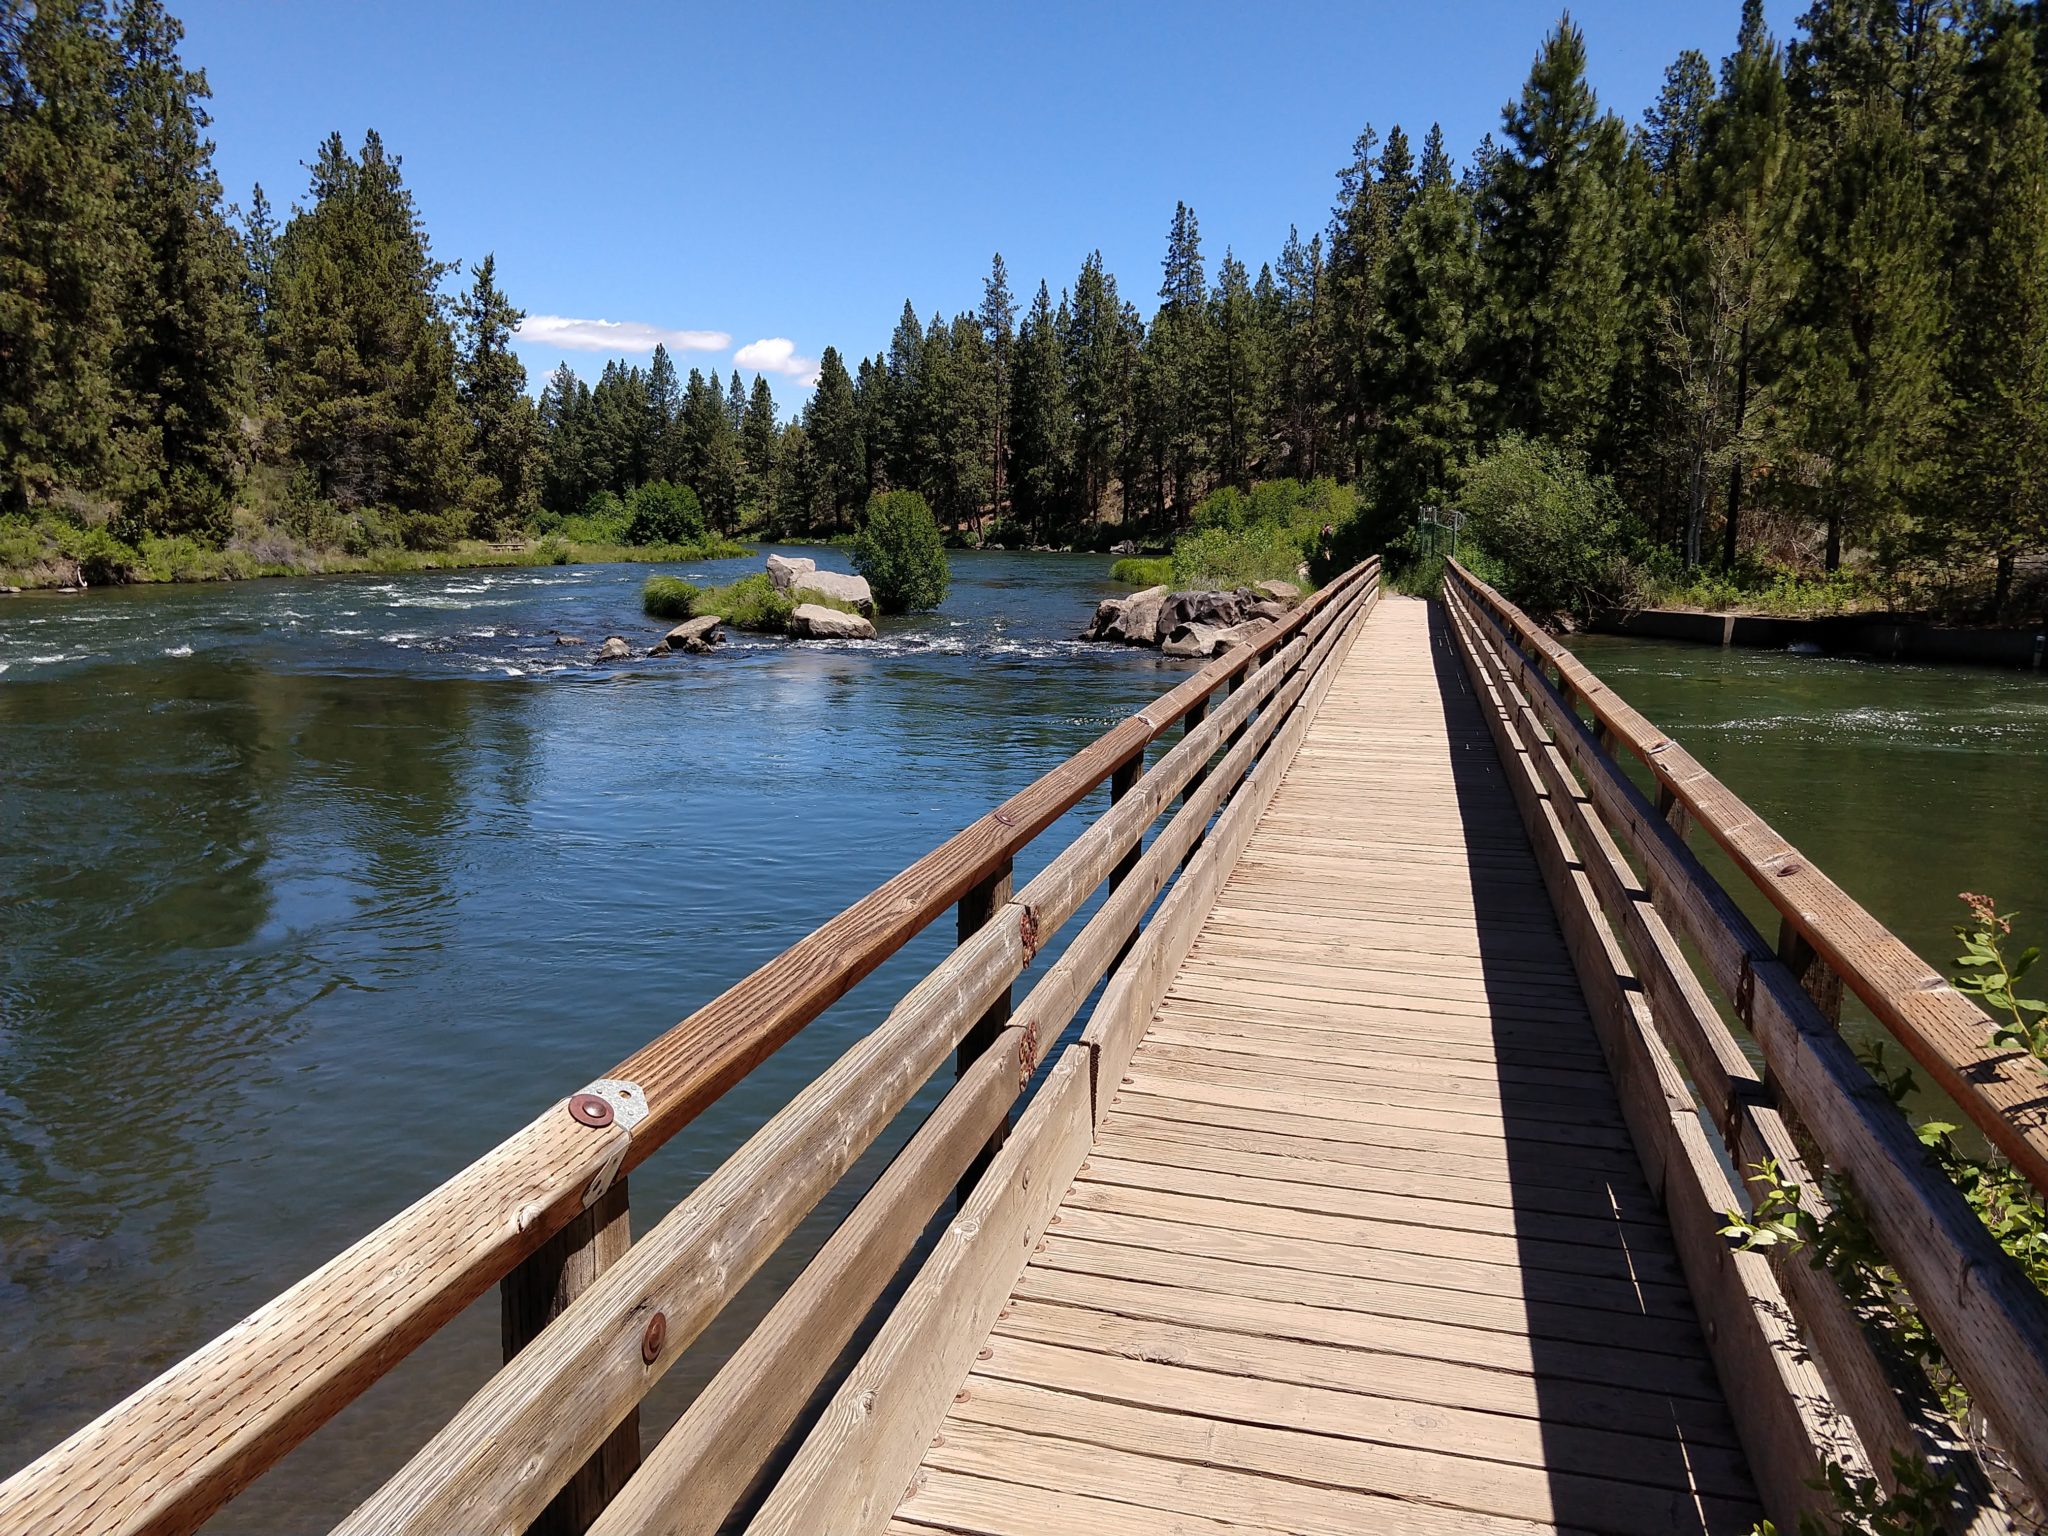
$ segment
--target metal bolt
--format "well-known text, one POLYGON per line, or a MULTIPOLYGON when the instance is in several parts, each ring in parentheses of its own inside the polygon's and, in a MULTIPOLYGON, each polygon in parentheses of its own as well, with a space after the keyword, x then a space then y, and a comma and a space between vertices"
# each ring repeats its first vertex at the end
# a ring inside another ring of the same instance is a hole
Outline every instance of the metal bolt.
POLYGON ((977 1358, 979 1360, 985 1361, 992 1358, 992 1348, 985 1346, 978 1351, 977 1358))
POLYGON ((592 1093, 578 1093, 569 1100, 568 1107, 570 1115, 580 1124, 594 1128, 601 1128, 611 1125, 614 1120, 614 1108, 606 1099, 592 1093))
POLYGON ((667 1325, 664 1312, 655 1312, 644 1327, 641 1342, 641 1353, 644 1363, 652 1364, 659 1356, 666 1340, 667 1325))

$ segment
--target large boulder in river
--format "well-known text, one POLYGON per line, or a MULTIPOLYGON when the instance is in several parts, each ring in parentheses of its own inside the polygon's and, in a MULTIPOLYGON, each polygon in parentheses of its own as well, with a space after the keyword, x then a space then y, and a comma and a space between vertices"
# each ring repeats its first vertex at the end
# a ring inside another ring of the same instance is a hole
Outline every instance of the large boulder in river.
POLYGON ((703 615, 676 625, 666 636, 657 651, 684 651, 701 654, 707 652, 723 638, 720 630, 723 620, 719 615, 703 615))
POLYGON ((864 614, 872 615, 874 608, 871 587, 864 577, 829 571, 814 570, 794 577, 791 591, 800 598, 804 593, 814 593, 855 606, 864 614))
POLYGON ((1302 595, 1299 587, 1287 581, 1274 579, 1256 583, 1253 589, 1261 598, 1291 607, 1299 603, 1302 595))
POLYGON ((1163 655, 1181 658, 1206 658, 1215 653, 1218 636, 1225 631, 1216 626, 1184 623, 1174 627, 1159 647, 1163 655))
POLYGON ((770 554, 765 561, 766 572, 775 591, 787 591, 792 589, 796 577, 815 572, 816 564, 814 559, 770 554))
POLYGON ((1158 621, 1160 631, 1164 636, 1180 626, 1201 625, 1221 629, 1237 624, 1242 620, 1242 606, 1233 593, 1207 591, 1189 591, 1175 594, 1167 599, 1158 621))
POLYGON ((877 635, 873 624, 865 617, 810 603, 801 603, 794 609, 789 622, 790 634, 797 638, 820 639, 873 639, 877 635))
POLYGON ((1264 600, 1248 605, 1243 611, 1248 619, 1275 620, 1285 617, 1290 610, 1290 605, 1270 600, 1264 600))
POLYGON ((596 655, 598 661, 619 661, 631 659, 633 653, 630 645, 623 637, 614 635, 606 638, 596 655))
POLYGON ((1098 607, 1095 623, 1090 632, 1092 638, 1138 645, 1156 644, 1162 631, 1161 614, 1170 594, 1164 585, 1145 589, 1127 598, 1108 600, 1098 607))

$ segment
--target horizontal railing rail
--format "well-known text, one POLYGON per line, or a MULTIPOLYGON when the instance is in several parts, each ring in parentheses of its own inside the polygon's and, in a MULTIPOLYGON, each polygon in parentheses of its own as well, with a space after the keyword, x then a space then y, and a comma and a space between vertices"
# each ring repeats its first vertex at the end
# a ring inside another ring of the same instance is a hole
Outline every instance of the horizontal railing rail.
MULTIPOLYGON (((1558 889, 1581 881, 1585 904, 1606 921, 1583 973, 1623 968, 1638 988, 1610 1000, 1626 1034, 1639 1009, 1641 1049, 1611 1051, 1625 1104, 1661 1094, 1680 1123, 1704 1116, 1720 1134, 1728 1160, 1750 1177, 1767 1158, 1816 1220, 1831 1214, 1821 1174, 1841 1177, 1954 1371, 2032 1487, 2048 1488, 2048 1303, 1992 1237, 1840 1034, 1827 978, 1816 976, 1817 937, 1840 938, 1838 910, 1804 912, 1774 949, 1685 841, 1689 825, 1703 826, 1724 846, 1783 849, 1766 864, 1736 862, 1745 874, 1791 867, 1809 890, 1836 889, 1678 748, 1491 588, 1453 562, 1445 582, 1445 606, 1466 665, 1497 701, 1504 752, 1525 762, 1542 804, 1524 808, 1534 837, 1548 817, 1571 850, 1558 889), (1615 758, 1618 745, 1647 761, 1663 792, 1654 805, 1615 758), (1758 1073, 1708 993, 1711 986, 1749 1030, 1765 1064, 1758 1073)), ((1704 1314, 1717 1284, 1749 1298, 1730 1302, 1732 1328, 1709 1332, 1719 1365, 1752 1390, 1729 1389, 1756 1412, 1740 1419, 1759 1478, 1796 1503, 1824 1457, 1892 1479, 1892 1454, 1929 1459, 1962 1476, 1957 1528, 1968 1528, 1984 1481, 1929 1405, 1927 1382, 1870 1330, 1813 1255, 1781 1247, 1770 1265, 1713 1234, 1721 1212, 1738 1204, 1724 1173, 1693 1158, 1679 1185, 1664 1180, 1667 1210, 1704 1314), (1799 1379, 1807 1349, 1858 1440, 1849 1444, 1799 1379), (1800 1339, 1775 1336, 1769 1318, 1789 1305, 1800 1339)), ((1869 969, 1851 987, 1876 986, 1869 969)))
MULTIPOLYGON (((1095 985, 1131 946, 1146 909, 1179 872, 1213 867, 1209 822, 1248 778, 1269 794, 1304 702, 1378 596, 1378 562, 1357 566, 1045 775, 671 1029, 0 1486, 0 1531, 189 1532, 493 1284, 505 1281, 507 1365, 396 1477, 343 1523, 342 1531, 584 1529, 620 1488, 653 1488, 682 1468, 725 1479, 770 1453, 829 1364, 933 1211, 932 1191, 950 1189, 989 1153, 1033 1069, 1095 985), (625 1244, 624 1176, 754 1067, 957 902, 963 941, 885 1019, 634 1245, 625 1244), (641 1470, 631 1419, 643 1394, 957 1048, 960 1081, 692 1411, 641 1470), (1012 897, 1008 881, 1016 853, 1107 781, 1113 803, 1012 897), (1053 934, 1106 882, 1112 893, 1013 1012, 1008 989, 1053 934), (1147 769, 1146 748, 1178 723, 1184 738, 1147 769), (1148 847, 1144 835, 1177 795, 1181 805, 1148 847)), ((697 1477, 688 1503, 709 1506, 697 1477)))

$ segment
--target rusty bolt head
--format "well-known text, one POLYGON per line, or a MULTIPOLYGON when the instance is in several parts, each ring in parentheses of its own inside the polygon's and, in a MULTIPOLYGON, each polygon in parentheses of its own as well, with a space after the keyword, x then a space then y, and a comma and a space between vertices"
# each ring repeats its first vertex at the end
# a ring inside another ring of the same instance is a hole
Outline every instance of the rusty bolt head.
POLYGON ((579 1124, 594 1128, 610 1126, 614 1120, 613 1106, 605 1099, 595 1094, 587 1093, 578 1093, 569 1100, 568 1108, 571 1115, 579 1124))
POLYGON ((655 1312, 644 1327, 641 1343, 641 1353, 644 1363, 651 1364, 658 1358, 666 1341, 667 1325, 664 1312, 655 1312))
POLYGON ((993 1353, 992 1348, 985 1346, 978 1351, 977 1358, 979 1360, 985 1361, 991 1358, 993 1353))

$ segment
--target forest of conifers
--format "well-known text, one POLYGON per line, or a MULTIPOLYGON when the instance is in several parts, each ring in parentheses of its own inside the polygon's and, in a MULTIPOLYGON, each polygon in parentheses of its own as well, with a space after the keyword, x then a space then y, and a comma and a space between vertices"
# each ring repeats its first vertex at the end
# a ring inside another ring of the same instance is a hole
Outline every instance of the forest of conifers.
MULTIPOLYGON (((437 261, 393 154, 378 140, 318 145, 307 188, 281 221, 261 192, 227 207, 210 161, 203 77, 179 58, 180 28, 156 0, 0 0, 0 530, 246 549, 265 559, 321 547, 433 547, 524 533, 625 537, 625 502, 648 482, 687 486, 715 531, 788 535, 849 531, 875 490, 915 488, 962 539, 1033 545, 1167 539, 1212 489, 1329 476, 1355 489, 1354 545, 1411 548, 1422 509, 1457 504, 1470 475, 1506 447, 1568 485, 1570 559, 1620 597, 1718 580, 1727 588, 1829 572, 1981 615, 2011 611, 2048 536, 2048 31, 2037 8, 1990 0, 1817 0, 1782 41, 1750 0, 1728 55, 1681 54, 1640 124, 1601 111, 1587 79, 1587 40, 1567 17, 1541 41, 1528 81, 1460 169, 1437 132, 1363 131, 1338 172, 1332 212, 1265 261, 1204 249, 1193 210, 1174 210, 1156 300, 1089 257, 1068 283, 1014 290, 998 256, 975 308, 925 319, 907 302, 886 352, 851 362, 828 346, 811 399, 785 421, 764 380, 611 363, 593 388, 564 364, 533 399, 510 341, 521 318, 488 258, 460 268, 437 261)), ((1541 523, 1557 489, 1532 490, 1522 515, 1541 523)))

